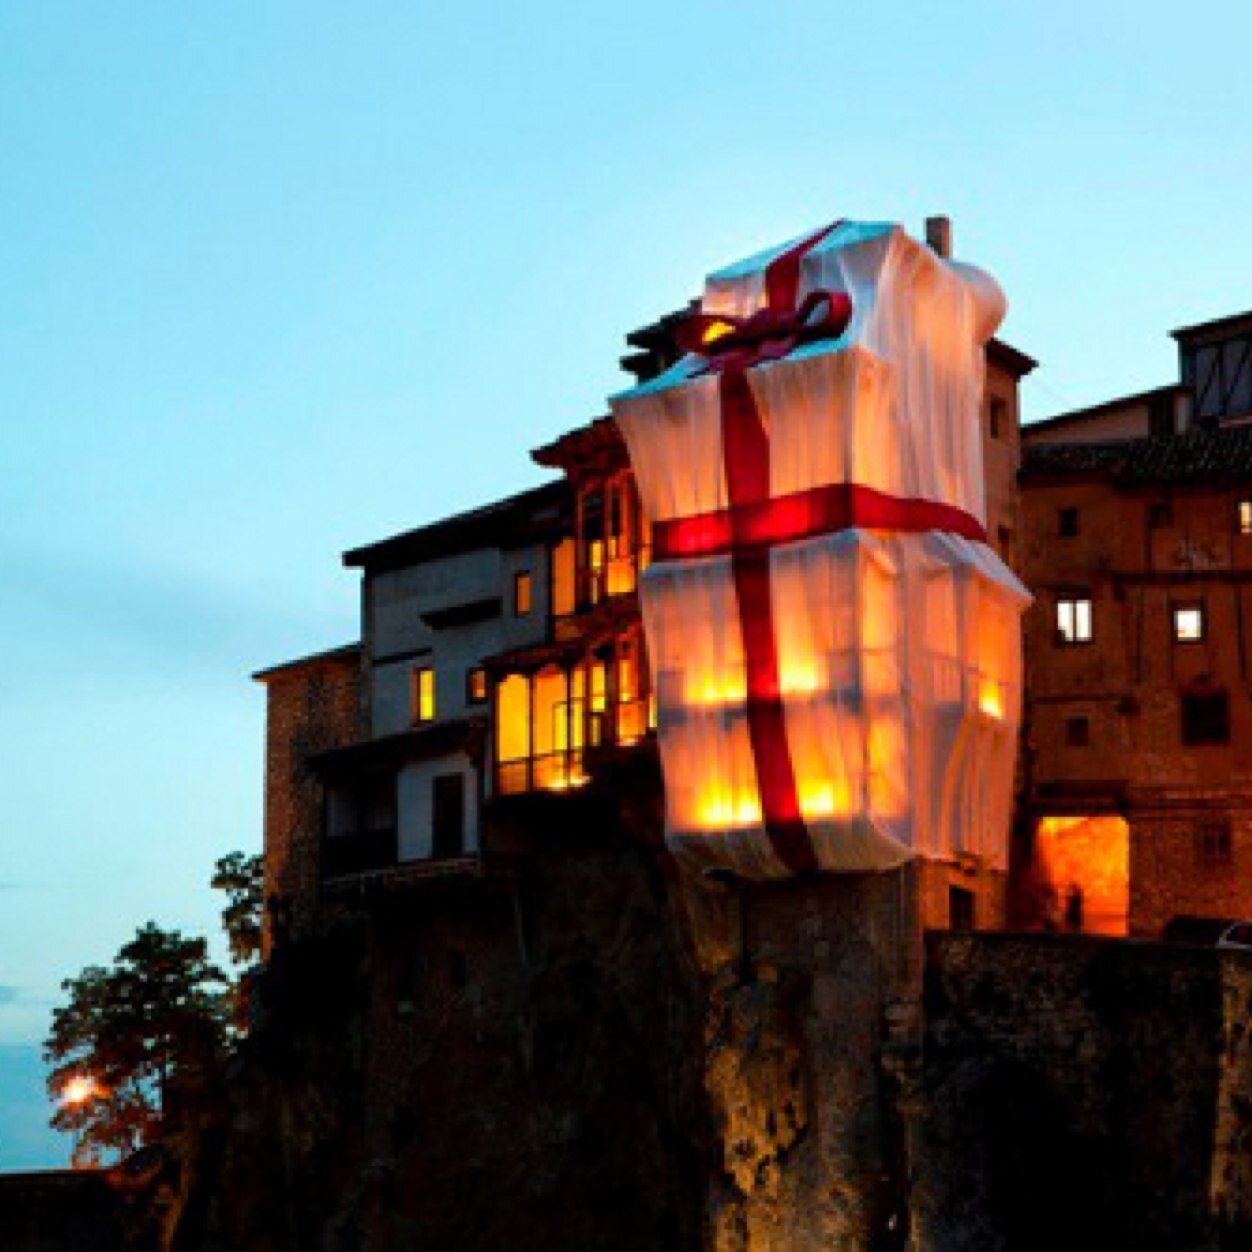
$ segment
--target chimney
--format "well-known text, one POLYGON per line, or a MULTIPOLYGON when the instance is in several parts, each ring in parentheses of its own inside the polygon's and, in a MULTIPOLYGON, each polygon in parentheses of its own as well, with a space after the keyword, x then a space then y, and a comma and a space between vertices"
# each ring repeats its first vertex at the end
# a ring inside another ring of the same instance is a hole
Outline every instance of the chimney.
POLYGON ((940 257, 946 259, 951 257, 952 249, 952 231, 951 220, 946 216, 933 216, 925 219, 925 236, 928 246, 940 257))

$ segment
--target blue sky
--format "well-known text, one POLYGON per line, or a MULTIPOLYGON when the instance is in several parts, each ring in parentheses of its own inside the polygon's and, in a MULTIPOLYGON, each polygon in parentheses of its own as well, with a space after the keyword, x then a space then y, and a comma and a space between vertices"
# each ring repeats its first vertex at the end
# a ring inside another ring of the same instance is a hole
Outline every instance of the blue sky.
POLYGON ((857 7, 805 0, 473 3, 71 3, 12 0, 0 7, 0 720, 0 1168, 53 1163, 66 1153, 38 1127, 46 1114, 30 1047, 43 1037, 59 979, 108 956, 147 918, 203 932, 217 925, 207 877, 220 851, 260 847, 263 699, 246 675, 263 664, 348 640, 355 631, 356 588, 337 562, 340 550, 538 481, 526 450, 601 411, 626 331, 689 297, 708 268, 835 216, 900 219, 916 229, 929 211, 953 215, 958 253, 995 271, 1013 303, 1005 336, 1043 362, 1024 394, 1030 418, 1171 379, 1175 364, 1167 329, 1251 305, 1248 13, 1240 3, 901 4, 857 7))

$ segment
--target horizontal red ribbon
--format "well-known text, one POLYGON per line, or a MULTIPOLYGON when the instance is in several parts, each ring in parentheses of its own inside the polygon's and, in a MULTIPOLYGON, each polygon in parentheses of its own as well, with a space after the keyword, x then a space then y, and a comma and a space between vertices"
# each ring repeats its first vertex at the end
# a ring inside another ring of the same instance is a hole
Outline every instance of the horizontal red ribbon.
POLYGON ((974 516, 956 507, 927 499, 898 497, 858 484, 841 482, 782 496, 748 502, 721 509, 653 524, 653 559, 657 561, 728 555, 811 538, 852 528, 913 533, 942 530, 981 543, 988 538, 984 527, 974 516))

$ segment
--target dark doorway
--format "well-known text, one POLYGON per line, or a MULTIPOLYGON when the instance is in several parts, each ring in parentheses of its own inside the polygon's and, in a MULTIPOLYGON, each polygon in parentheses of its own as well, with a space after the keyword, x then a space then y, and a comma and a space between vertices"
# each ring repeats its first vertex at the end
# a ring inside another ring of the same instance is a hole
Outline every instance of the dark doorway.
POLYGON ((433 834, 433 856, 437 858, 460 857, 464 852, 465 818, 465 790, 463 773, 436 776, 433 781, 433 812, 432 816, 433 834))
POLYGON ((975 929, 975 897, 973 891, 957 886, 949 886, 950 928, 955 931, 969 931, 975 929))

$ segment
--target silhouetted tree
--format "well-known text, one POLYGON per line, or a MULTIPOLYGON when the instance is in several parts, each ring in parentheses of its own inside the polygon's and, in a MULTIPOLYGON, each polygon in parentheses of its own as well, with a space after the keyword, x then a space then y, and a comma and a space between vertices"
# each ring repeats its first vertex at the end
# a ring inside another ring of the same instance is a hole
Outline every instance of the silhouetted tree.
POLYGON ((248 855, 239 851, 234 851, 218 859, 211 882, 211 887, 226 893, 227 903, 221 914, 223 927, 227 935, 232 961, 238 965, 250 965, 260 956, 264 905, 263 860, 262 855, 248 855))
POLYGON ((99 1160, 105 1154, 124 1154, 152 1140, 174 1104, 178 1081, 198 1070, 206 1071, 218 1062, 226 1042, 228 979, 208 960, 207 942, 148 922, 118 953, 111 967, 91 966, 61 984, 69 1003, 54 1010, 52 1028, 43 1048, 46 1061, 52 1066, 47 1085, 58 1106, 51 1125, 75 1135, 75 1164, 99 1160))

